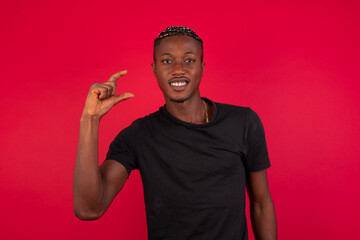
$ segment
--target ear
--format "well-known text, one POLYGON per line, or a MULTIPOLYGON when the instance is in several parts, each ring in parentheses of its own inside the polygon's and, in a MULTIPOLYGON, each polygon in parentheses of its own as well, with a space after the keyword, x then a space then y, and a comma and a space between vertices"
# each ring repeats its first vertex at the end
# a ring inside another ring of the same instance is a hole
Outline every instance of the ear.
POLYGON ((203 76, 205 66, 205 62, 202 62, 202 74, 203 76))
POLYGON ((153 63, 151 63, 153 73, 156 77, 155 70, 156 72, 156 65, 154 61, 153 63))

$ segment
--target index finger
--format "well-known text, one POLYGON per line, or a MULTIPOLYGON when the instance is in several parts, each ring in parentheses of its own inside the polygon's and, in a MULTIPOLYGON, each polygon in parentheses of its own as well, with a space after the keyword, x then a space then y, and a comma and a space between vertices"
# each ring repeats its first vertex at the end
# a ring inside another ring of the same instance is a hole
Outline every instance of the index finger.
POLYGON ((125 75, 127 74, 127 70, 124 70, 120 71, 114 74, 109 78, 108 82, 116 82, 120 77, 125 75))

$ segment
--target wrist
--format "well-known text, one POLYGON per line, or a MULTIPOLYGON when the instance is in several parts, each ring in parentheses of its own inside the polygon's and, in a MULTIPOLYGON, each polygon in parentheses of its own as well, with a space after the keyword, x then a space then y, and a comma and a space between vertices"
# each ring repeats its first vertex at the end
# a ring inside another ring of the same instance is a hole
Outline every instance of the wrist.
POLYGON ((92 122, 96 123, 97 121, 99 124, 101 117, 102 116, 92 115, 88 114, 83 112, 81 118, 80 117, 80 122, 92 122))

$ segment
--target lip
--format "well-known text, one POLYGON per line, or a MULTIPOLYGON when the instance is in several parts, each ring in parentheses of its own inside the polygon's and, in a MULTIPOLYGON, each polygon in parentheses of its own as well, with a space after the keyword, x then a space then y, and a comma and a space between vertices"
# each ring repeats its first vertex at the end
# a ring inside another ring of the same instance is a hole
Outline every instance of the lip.
POLYGON ((169 86, 175 91, 180 92, 185 90, 187 86, 190 81, 188 78, 184 77, 173 77, 175 78, 171 78, 168 82, 169 86), (185 84, 184 85, 180 85, 176 86, 177 85, 172 85, 172 83, 180 83, 178 84, 184 83, 185 81, 185 84))
POLYGON ((190 81, 188 78, 184 77, 173 77, 175 78, 171 78, 168 82, 170 84, 174 82, 178 82, 185 81, 187 83, 191 82, 190 81))

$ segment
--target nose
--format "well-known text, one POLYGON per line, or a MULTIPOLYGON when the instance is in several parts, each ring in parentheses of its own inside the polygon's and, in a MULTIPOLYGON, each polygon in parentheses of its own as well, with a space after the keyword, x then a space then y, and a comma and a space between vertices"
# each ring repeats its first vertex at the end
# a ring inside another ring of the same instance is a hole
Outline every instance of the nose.
POLYGON ((181 62, 177 62, 173 65, 172 74, 172 75, 176 75, 175 76, 179 75, 183 75, 185 73, 185 69, 183 64, 181 62))

